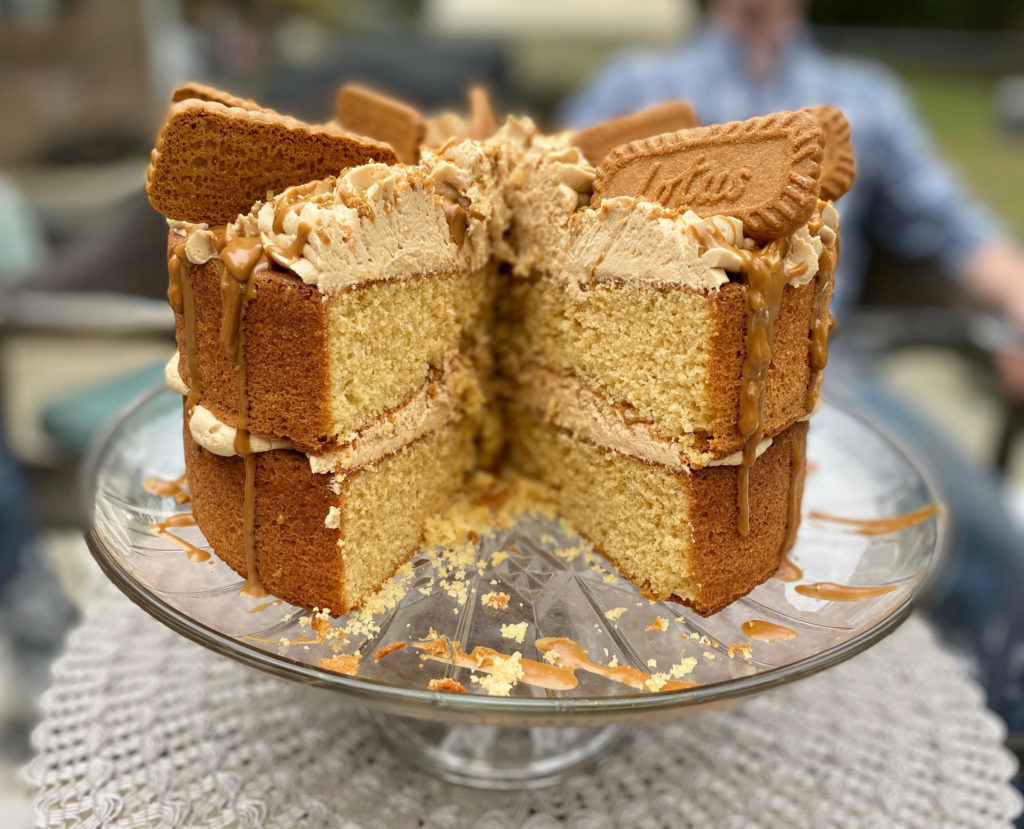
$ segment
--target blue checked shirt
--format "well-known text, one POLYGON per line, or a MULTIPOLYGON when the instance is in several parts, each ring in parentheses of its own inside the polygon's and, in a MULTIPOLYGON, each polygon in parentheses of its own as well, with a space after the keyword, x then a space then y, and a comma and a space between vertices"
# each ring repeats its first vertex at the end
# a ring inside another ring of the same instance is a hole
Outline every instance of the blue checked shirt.
POLYGON ((840 200, 842 254, 832 307, 837 316, 857 302, 870 255, 869 238, 901 257, 934 259, 948 272, 957 273, 964 257, 976 244, 1004 231, 993 217, 970 196, 933 147, 897 78, 877 64, 826 54, 805 35, 794 41, 785 51, 776 75, 764 81, 747 76, 741 51, 726 35, 710 26, 683 48, 660 54, 630 54, 614 61, 562 107, 560 119, 566 127, 581 127, 671 99, 683 99, 692 104, 701 123, 720 123, 772 112, 824 104, 841 107, 850 122, 857 172, 856 185, 840 200))

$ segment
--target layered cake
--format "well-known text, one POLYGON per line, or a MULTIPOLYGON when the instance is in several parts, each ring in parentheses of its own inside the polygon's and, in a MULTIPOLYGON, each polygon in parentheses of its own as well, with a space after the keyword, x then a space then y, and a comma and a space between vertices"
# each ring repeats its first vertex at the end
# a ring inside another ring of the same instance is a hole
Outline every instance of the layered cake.
POLYGON ((272 593, 294 604, 341 614, 362 605, 420 545, 424 523, 445 509, 472 469, 498 463, 546 483, 563 516, 649 597, 684 602, 703 615, 715 612, 772 575, 796 534, 803 481, 803 449, 824 366, 839 219, 831 203, 850 187, 853 172, 845 120, 832 108, 778 114, 729 125, 697 127, 686 105, 668 105, 580 133, 544 135, 527 119, 509 118, 499 129, 485 94, 473 91, 469 116, 423 117, 406 105, 357 87, 342 88, 331 124, 309 126, 249 102, 194 85, 179 90, 153 156, 147 186, 151 201, 169 220, 170 301, 175 311, 178 350, 167 367, 168 384, 184 396, 186 468, 196 520, 218 556, 246 579, 245 594, 272 593))

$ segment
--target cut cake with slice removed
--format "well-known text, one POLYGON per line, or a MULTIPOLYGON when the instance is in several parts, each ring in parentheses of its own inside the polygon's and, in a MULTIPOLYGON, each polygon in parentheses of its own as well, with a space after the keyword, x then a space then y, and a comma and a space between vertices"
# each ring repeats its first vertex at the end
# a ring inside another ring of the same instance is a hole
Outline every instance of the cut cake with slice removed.
MULTIPOLYGON (((836 254, 837 217, 831 203, 820 201, 782 237, 765 238, 771 228, 761 221, 752 239, 740 218, 697 214, 684 203, 656 204, 642 192, 594 199, 595 172, 567 135, 543 136, 526 120, 511 119, 487 140, 449 140, 439 149, 421 145, 418 165, 367 163, 266 195, 221 227, 172 221, 169 263, 180 350, 167 375, 186 398, 186 458, 197 520, 218 554, 248 582, 298 604, 342 613, 360 606, 419 545, 425 519, 443 510, 472 466, 488 463, 506 440, 508 464, 550 485, 566 517, 650 597, 684 602, 702 614, 714 613, 770 576, 793 539, 799 517, 806 424, 818 397, 836 254)), ((793 156, 808 191, 816 188, 821 131, 812 122, 806 158, 793 156)), ((742 172, 742 154, 765 122, 753 120, 731 163, 742 172)), ((631 148, 638 169, 647 164, 642 141, 631 148)), ((804 124, 810 116, 783 114, 775 121, 804 124)), ((672 142, 655 142, 657 151, 674 151, 672 142)))

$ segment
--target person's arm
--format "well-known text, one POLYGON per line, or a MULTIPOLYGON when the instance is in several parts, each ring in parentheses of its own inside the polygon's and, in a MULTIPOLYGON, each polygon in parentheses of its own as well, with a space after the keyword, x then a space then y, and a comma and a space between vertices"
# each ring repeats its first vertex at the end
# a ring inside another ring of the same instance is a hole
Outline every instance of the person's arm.
MULTIPOLYGON (((897 254, 915 258, 935 258, 951 275, 959 279, 974 296, 1024 331, 1024 251, 1000 220, 973 198, 935 149, 920 120, 897 81, 880 71, 872 86, 877 120, 864 151, 877 154, 872 164, 877 201, 872 210, 872 233, 897 254)), ((1008 386, 1017 394, 1024 395, 1024 370, 1003 371, 1008 386)))
POLYGON ((979 298, 1013 323, 1019 331, 1016 344, 1006 346, 995 354, 995 364, 1003 385, 1009 395, 1016 400, 1024 402, 1024 250, 1017 244, 1007 238, 997 237, 981 243, 967 255, 963 269, 964 282, 979 298))
POLYGON ((862 137, 864 144, 859 149, 871 178, 866 183, 873 192, 870 217, 870 232, 887 248, 902 257, 935 260, 952 276, 964 277, 968 254, 983 244, 1006 235, 1003 225, 970 194, 955 174, 948 161, 941 157, 898 80, 884 70, 876 69, 865 79, 864 94, 870 94, 873 119, 861 137, 854 123, 854 147, 862 137))
POLYGON ((911 258, 934 258, 953 276, 961 279, 976 296, 1024 325, 1024 254, 1000 220, 976 200, 960 182, 946 161, 941 158, 897 80, 880 70, 870 81, 876 119, 863 152, 875 154, 869 162, 874 180, 870 183, 878 197, 872 208, 871 227, 874 235, 895 253, 911 258))

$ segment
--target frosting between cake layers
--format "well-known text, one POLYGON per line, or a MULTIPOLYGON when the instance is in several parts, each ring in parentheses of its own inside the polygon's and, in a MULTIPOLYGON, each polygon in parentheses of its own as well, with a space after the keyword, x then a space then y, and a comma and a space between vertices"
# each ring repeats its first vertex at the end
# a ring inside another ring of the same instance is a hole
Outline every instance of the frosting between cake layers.
MULTIPOLYGON (((211 410, 200 404, 194 408, 189 419, 189 429, 194 441, 214 454, 225 457, 237 455, 235 444, 237 432, 236 428, 225 423, 216 417, 211 410)), ((250 452, 256 453, 282 449, 292 448, 290 442, 256 435, 249 433, 250 452)))
POLYGON ((441 370, 433 370, 425 383, 403 404, 385 413, 359 431, 350 442, 335 450, 319 455, 309 455, 311 468, 314 473, 340 472, 357 469, 395 452, 404 446, 443 427, 458 414, 471 414, 480 410, 484 403, 484 397, 465 357, 456 354, 441 370))
MULTIPOLYGON (((340 447, 318 455, 307 455, 312 473, 339 473, 357 469, 395 452, 410 443, 443 427, 459 413, 474 413, 480 409, 485 399, 466 358, 457 354, 449 359, 441 369, 432 369, 428 378, 408 400, 369 423, 353 435, 350 441, 340 447)), ((238 455, 235 446, 236 428, 218 418, 213 412, 199 404, 193 409, 189 422, 189 430, 196 443, 216 455, 227 457, 238 455)), ((178 371, 179 355, 176 351, 165 367, 165 378, 168 389, 187 396, 189 389, 178 371)), ((299 451, 287 440, 250 434, 251 451, 255 453, 283 449, 299 451)))
MULTIPOLYGON (((633 419, 630 407, 616 404, 578 378, 553 371, 535 363, 527 363, 518 368, 514 385, 509 393, 516 402, 541 414, 548 421, 603 447, 675 470, 684 471, 705 466, 740 465, 743 452, 736 452, 724 458, 715 459, 713 453, 696 451, 669 437, 662 435, 645 420, 633 419)), ((756 447, 758 457, 773 443, 767 437, 756 447)))

